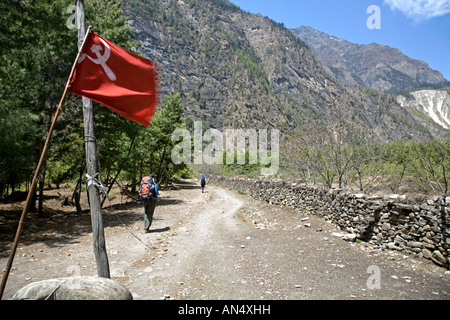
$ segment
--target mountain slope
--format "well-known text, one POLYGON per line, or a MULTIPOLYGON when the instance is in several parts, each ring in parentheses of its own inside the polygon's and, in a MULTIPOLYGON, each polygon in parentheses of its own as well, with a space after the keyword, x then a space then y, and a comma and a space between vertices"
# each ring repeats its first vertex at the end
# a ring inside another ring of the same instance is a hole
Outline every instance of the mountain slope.
POLYGON ((160 69, 161 95, 174 91, 181 91, 186 116, 207 121, 213 128, 276 128, 288 132, 318 119, 330 123, 339 118, 349 119, 354 127, 366 131, 369 138, 385 141, 396 139, 430 140, 430 133, 415 120, 410 111, 401 107, 392 97, 362 88, 347 88, 337 81, 323 68, 307 45, 282 26, 262 16, 247 13, 225 0, 149 0, 143 1, 131 0, 124 3, 125 14, 129 17, 129 25, 135 29, 136 39, 141 41, 140 53, 158 63, 160 69))
POLYGON ((441 87, 447 85, 447 80, 443 77, 441 73, 430 68, 427 63, 407 57, 400 50, 374 43, 366 45, 360 45, 338 38, 326 34, 309 27, 304 26, 291 30, 298 38, 304 41, 310 46, 324 66, 331 71, 338 80, 347 85, 362 85, 387 93, 398 92, 428 86, 441 87))
POLYGON ((428 122, 433 122, 446 129, 450 129, 450 98, 449 89, 445 90, 422 90, 414 91, 407 95, 398 95, 397 100, 401 106, 409 109, 420 118, 428 122))

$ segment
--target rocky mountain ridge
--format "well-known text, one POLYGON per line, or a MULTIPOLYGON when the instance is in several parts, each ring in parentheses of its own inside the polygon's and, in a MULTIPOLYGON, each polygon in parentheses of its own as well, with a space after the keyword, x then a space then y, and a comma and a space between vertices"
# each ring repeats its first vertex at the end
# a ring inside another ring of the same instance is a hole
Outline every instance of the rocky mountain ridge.
POLYGON ((291 30, 297 37, 308 44, 322 63, 338 80, 347 85, 362 85, 386 93, 393 93, 430 86, 438 88, 448 85, 448 82, 439 71, 434 70, 424 61, 413 59, 405 55, 398 49, 375 43, 360 45, 335 37, 306 26, 291 30))
POLYGON ((426 141, 432 138, 431 132, 419 122, 409 110, 401 107, 393 97, 365 88, 344 86, 331 75, 320 63, 311 49, 283 26, 265 17, 247 13, 226 0, 124 0, 125 15, 129 17, 129 24, 135 31, 135 38, 141 42, 140 51, 142 55, 155 61, 159 66, 161 96, 172 91, 181 92, 185 116, 194 119, 201 119, 209 126, 220 129, 229 128, 277 128, 284 132, 291 132, 315 121, 320 121, 330 124, 341 118, 349 123, 356 129, 364 131, 368 139, 383 141, 416 139, 426 141))

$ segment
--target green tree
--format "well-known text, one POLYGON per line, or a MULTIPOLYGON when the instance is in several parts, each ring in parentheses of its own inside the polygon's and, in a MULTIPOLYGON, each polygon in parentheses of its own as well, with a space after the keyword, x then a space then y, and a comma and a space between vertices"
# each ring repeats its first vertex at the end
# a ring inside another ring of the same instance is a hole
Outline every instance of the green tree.
POLYGON ((355 174, 355 182, 360 192, 368 192, 374 185, 375 181, 379 180, 385 169, 385 159, 383 156, 386 151, 384 145, 362 140, 358 145, 352 145, 353 150, 353 158, 351 171, 355 174))
MULTIPOLYGON (((12 186, 26 182, 33 173, 40 155, 52 117, 58 103, 77 52, 77 31, 69 25, 71 12, 67 10, 73 3, 62 0, 47 0, 19 1, 7 0, 0 3, 0 84, 0 132, 6 138, 1 140, 0 181, 1 190, 8 184, 12 186)), ((52 139, 52 146, 49 151, 48 164, 51 179, 58 183, 80 177, 79 173, 83 166, 84 152, 84 140, 82 124, 82 111, 80 97, 73 95, 69 95, 52 139)), ((96 104, 95 109, 98 131, 98 144, 103 153, 102 160, 107 172, 117 171, 137 131, 137 125, 116 115, 102 106, 96 104)), ((93 0, 86 2, 86 22, 92 25, 94 30, 128 50, 138 45, 133 39, 133 30, 126 27, 126 20, 121 9, 122 1, 118 0, 108 1, 93 0)))
POLYGON ((415 158, 414 164, 416 165, 416 175, 421 184, 429 186, 435 195, 447 195, 449 190, 450 172, 450 139, 448 139, 443 142, 435 141, 425 144, 413 142, 412 144, 412 148, 415 158))
POLYGON ((19 184, 27 180, 32 174, 40 155, 55 105, 63 89, 70 67, 68 61, 73 60, 74 52, 76 53, 76 44, 65 41, 71 36, 75 36, 75 32, 66 27, 66 18, 62 15, 63 1, 35 0, 37 1, 2 1, 0 5, 0 13, 2 17, 0 24, 0 94, 0 112, 2 119, 0 131, 5 132, 9 138, 2 140, 0 149, 6 151, 2 156, 0 176, 4 183, 19 184))
POLYGON ((157 111, 154 115, 149 128, 141 127, 135 142, 135 146, 132 151, 130 157, 130 164, 126 170, 126 178, 133 181, 133 187, 142 176, 146 175, 151 172, 156 175, 157 179, 162 182, 166 182, 174 177, 182 175, 188 170, 186 164, 174 165, 171 159, 171 154, 174 143, 171 139, 173 131, 178 128, 184 128, 185 125, 182 119, 183 109, 181 105, 180 93, 171 93, 163 98, 161 109, 157 111))
POLYGON ((175 166, 171 160, 171 152, 174 145, 171 139, 173 131, 178 128, 184 128, 184 124, 182 120, 183 110, 181 106, 181 99, 179 93, 172 93, 164 98, 161 110, 155 116, 149 131, 151 136, 156 140, 156 144, 159 148, 156 149, 157 156, 157 160, 156 162, 157 168, 154 169, 158 177, 161 181, 165 180, 166 181, 177 171, 182 169, 184 165, 175 166))
POLYGON ((385 174, 386 179, 385 183, 390 190, 395 193, 398 193, 406 176, 410 176, 414 172, 413 159, 411 149, 411 145, 405 142, 397 140, 392 142, 387 145, 387 151, 384 159, 386 167, 385 174))

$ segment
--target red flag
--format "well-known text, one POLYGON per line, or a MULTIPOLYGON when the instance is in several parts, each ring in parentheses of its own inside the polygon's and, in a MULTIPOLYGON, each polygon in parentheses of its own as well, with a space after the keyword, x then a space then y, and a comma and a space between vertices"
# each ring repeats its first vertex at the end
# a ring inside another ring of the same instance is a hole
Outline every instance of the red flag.
POLYGON ((75 94, 83 96, 100 103, 126 118, 148 127, 158 101, 157 73, 153 62, 128 51, 107 40, 91 31, 86 40, 84 47, 77 64, 68 90, 75 94))

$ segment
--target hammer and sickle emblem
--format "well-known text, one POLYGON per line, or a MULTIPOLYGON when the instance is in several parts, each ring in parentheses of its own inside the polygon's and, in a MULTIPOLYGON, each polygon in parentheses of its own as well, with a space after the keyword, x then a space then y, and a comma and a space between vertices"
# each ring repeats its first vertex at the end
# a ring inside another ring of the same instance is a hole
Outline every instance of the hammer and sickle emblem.
POLYGON ((77 63, 81 63, 86 57, 96 64, 100 64, 111 81, 115 81, 117 78, 115 74, 109 67, 106 63, 110 56, 110 49, 108 45, 104 40, 100 38, 101 41, 104 45, 104 51, 102 55, 100 52, 102 50, 102 46, 95 44, 89 49, 97 56, 97 60, 91 57, 85 53, 81 55, 77 63))

